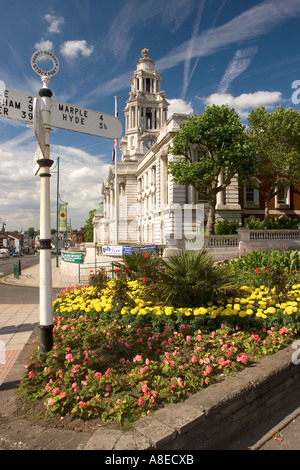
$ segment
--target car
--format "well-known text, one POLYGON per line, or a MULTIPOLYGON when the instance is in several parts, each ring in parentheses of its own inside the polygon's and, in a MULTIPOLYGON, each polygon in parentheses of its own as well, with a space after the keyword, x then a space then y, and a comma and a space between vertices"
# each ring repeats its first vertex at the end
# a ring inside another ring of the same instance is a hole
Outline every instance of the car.
POLYGON ((19 257, 20 255, 20 253, 16 252, 11 255, 14 257, 19 257))

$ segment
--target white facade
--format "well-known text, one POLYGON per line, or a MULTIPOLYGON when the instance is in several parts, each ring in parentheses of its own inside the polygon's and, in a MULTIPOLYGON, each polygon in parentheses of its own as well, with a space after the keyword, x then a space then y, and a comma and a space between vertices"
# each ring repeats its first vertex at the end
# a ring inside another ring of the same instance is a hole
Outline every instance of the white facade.
MULTIPOLYGON (((131 88, 124 112, 125 116, 125 133, 120 142, 121 158, 117 165, 118 215, 118 243, 165 244, 178 237, 173 235, 178 228, 178 220, 183 220, 182 209, 190 210, 191 224, 186 224, 182 234, 183 238, 192 239, 198 230, 195 224, 196 216, 195 205, 205 201, 198 201, 198 195, 192 187, 174 184, 172 177, 167 170, 169 162, 175 158, 168 150, 181 123, 188 119, 189 115, 183 114, 174 114, 167 119, 168 105, 165 94, 161 89, 161 77, 155 69, 147 49, 142 49, 142 56, 137 63, 137 68, 131 79, 131 88)), ((94 220, 94 242, 100 245, 116 243, 115 226, 115 167, 111 166, 107 179, 103 183, 102 189, 103 201, 103 215, 96 214, 94 220)), ((225 191, 219 194, 216 207, 219 217, 240 220, 241 214, 237 181, 232 181, 225 191)), ((197 156, 195 151, 195 161, 197 156)))

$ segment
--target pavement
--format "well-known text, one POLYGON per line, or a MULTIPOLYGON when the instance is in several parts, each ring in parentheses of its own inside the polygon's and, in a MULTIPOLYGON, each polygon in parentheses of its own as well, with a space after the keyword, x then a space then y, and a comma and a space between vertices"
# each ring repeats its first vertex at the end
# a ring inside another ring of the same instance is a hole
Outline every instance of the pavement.
MULTIPOLYGON (((127 434, 128 440, 121 438, 121 430, 105 429, 105 444, 103 448, 103 432, 99 430, 84 429, 76 430, 65 429, 59 425, 57 429, 44 428, 38 424, 34 425, 28 423, 16 414, 16 391, 20 382, 24 376, 25 368, 34 347, 33 341, 39 334, 39 305, 33 304, 1 304, 0 298, 0 450, 82 450, 117 449, 115 442, 123 443, 119 449, 149 449, 149 442, 139 438, 137 443, 135 433, 130 431, 127 434)), ((278 418, 274 417, 270 424, 264 422, 265 430, 262 436, 261 430, 251 431, 227 450, 300 450, 300 398, 298 394, 290 407, 282 410, 278 418)), ((39 287, 39 264, 23 270, 18 280, 13 275, 0 279, 1 282, 20 286, 39 287)), ((59 268, 55 264, 55 257, 52 261, 52 288, 61 289, 78 283, 77 275, 62 275, 59 268)))
MULTIPOLYGON (((28 341, 34 329, 39 323, 39 304, 2 304, 0 298, 0 386, 28 341)), ((29 268, 22 269, 20 277, 16 279, 13 274, 2 278, 0 282, 18 286, 35 287, 39 287, 39 263, 29 268)), ((60 267, 56 267, 56 259, 52 257, 52 287, 56 289, 63 289, 67 287, 78 283, 78 276, 74 274, 65 275, 60 273, 60 267)))

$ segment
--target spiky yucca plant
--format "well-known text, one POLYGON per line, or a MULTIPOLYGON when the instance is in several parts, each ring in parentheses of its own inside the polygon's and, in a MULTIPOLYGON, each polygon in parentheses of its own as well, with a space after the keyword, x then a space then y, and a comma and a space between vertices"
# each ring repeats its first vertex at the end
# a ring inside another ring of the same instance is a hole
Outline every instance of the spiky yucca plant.
POLYGON ((232 272, 226 266, 222 265, 216 264, 211 256, 204 250, 197 252, 189 250, 183 250, 173 255, 168 258, 163 260, 163 270, 157 274, 159 279, 147 287, 147 293, 158 302, 162 302, 177 307, 195 307, 220 299, 226 295, 237 295, 239 289, 235 284, 232 272))

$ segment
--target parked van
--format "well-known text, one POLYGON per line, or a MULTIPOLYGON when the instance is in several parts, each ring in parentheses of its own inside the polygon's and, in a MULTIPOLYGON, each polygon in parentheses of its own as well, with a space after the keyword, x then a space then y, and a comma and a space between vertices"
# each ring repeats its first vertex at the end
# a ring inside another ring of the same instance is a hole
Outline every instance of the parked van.
POLYGON ((9 258, 10 256, 9 250, 7 249, 0 249, 0 258, 9 258))

